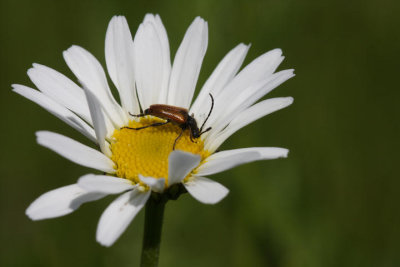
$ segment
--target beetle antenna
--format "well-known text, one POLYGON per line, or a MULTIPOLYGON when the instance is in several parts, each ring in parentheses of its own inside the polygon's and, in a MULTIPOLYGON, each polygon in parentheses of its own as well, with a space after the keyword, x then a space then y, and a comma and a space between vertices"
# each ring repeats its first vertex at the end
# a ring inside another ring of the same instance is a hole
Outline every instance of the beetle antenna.
POLYGON ((201 134, 198 135, 201 135, 211 130, 212 128, 213 127, 208 127, 207 129, 199 133, 201 134))
MULTIPOLYGON (((201 133, 203 128, 211 114, 214 106, 214 99, 211 93, 209 93, 209 94, 211 98, 211 107, 209 113, 207 117, 203 123, 200 129, 200 133, 201 133)), ((208 129, 205 132, 211 129, 212 128, 208 129)))

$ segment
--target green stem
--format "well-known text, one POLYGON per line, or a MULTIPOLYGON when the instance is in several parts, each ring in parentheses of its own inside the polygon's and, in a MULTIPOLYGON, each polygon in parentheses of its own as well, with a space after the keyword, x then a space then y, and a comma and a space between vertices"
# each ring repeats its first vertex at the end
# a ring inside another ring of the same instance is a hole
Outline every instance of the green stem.
POLYGON ((145 222, 144 229, 143 244, 141 258, 141 267, 155 267, 158 265, 161 237, 163 218, 164 210, 166 202, 166 199, 156 196, 152 195, 147 202, 145 208, 145 222))

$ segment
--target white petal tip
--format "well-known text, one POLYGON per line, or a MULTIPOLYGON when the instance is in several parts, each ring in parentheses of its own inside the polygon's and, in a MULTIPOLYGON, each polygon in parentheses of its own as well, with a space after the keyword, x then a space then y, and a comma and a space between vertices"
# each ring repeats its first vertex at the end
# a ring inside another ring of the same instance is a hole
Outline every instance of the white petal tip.
MULTIPOLYGON (((35 210, 35 207, 30 206, 26 209, 25 213, 27 217, 33 221, 36 221, 48 219, 59 217, 60 216, 43 216, 39 214, 37 210, 35 210)), ((65 215, 67 215, 66 213, 65 215)))
POLYGON ((184 184, 185 187, 192 197, 193 197, 200 202, 204 204, 215 204, 219 202, 226 197, 229 191, 226 187, 219 183, 210 179, 203 177, 194 177, 194 179, 184 184))
POLYGON ((292 97, 283 97, 279 99, 281 100, 279 101, 281 102, 277 103, 277 110, 279 110, 285 108, 289 106, 294 102, 294 98, 292 97))
POLYGON ((16 84, 12 84, 11 87, 12 87, 12 91, 18 93, 18 89, 22 87, 22 85, 16 84))
POLYGON ((126 22, 126 20, 125 16, 121 15, 117 15, 113 16, 110 22, 110 24, 113 23, 122 23, 126 22))
POLYGON ((223 192, 220 193, 222 194, 217 197, 219 198, 212 198, 205 200, 201 201, 199 200, 201 203, 209 205, 213 205, 219 203, 221 201, 228 195, 229 191, 229 190, 225 188, 227 190, 223 192))
POLYGON ((69 48, 63 51, 63 55, 64 57, 68 56, 69 53, 73 52, 73 51, 78 49, 82 49, 80 46, 76 45, 71 45, 69 48))
POLYGON ((282 51, 280 48, 277 48, 273 49, 266 53, 273 53, 277 55, 280 55, 281 56, 283 52, 282 51))
POLYGON ((289 150, 287 149, 282 149, 283 151, 282 152, 282 156, 281 154, 280 158, 287 158, 288 156, 289 150))
POLYGON ((34 221, 40 220, 44 218, 41 218, 35 215, 35 213, 32 209, 30 205, 26 210, 25 213, 29 218, 30 219, 34 221))
POLYGON ((200 21, 205 22, 205 21, 201 16, 197 16, 195 19, 196 22, 200 21))
POLYGON ((144 18, 144 22, 153 21, 154 21, 154 20, 156 16, 152 13, 147 13, 144 18))
POLYGON ((30 67, 27 71, 27 75, 31 78, 31 77, 33 74, 34 71, 35 73, 35 69, 33 66, 31 69, 30 67))
POLYGON ((42 131, 36 131, 35 134, 36 138, 39 138, 48 133, 49 133, 51 132, 44 130, 40 130, 42 131))
POLYGON ((101 245, 105 247, 109 247, 113 245, 115 241, 108 241, 100 240, 97 238, 96 237, 96 241, 101 245))

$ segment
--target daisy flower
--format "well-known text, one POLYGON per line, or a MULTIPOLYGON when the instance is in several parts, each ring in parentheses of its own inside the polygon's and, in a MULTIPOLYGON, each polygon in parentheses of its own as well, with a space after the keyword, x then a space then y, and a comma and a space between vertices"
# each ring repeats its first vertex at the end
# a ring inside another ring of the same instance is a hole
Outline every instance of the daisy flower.
POLYGON ((105 56, 108 73, 118 92, 120 101, 115 99, 110 89, 104 69, 96 58, 82 47, 72 46, 63 53, 65 61, 79 81, 79 85, 55 70, 36 63, 28 71, 28 75, 38 90, 21 85, 13 84, 13 91, 36 103, 84 135, 99 148, 95 149, 60 134, 42 130, 36 133, 39 144, 78 164, 99 171, 104 174, 87 174, 79 178, 77 183, 61 187, 43 194, 28 207, 26 213, 33 221, 66 215, 76 210, 83 203, 96 200, 111 194, 120 194, 106 209, 101 216, 97 229, 96 240, 104 246, 113 245, 151 196, 165 196, 170 199, 175 198, 184 190, 201 203, 216 204, 228 194, 228 189, 219 183, 206 177, 248 162, 286 157, 289 150, 283 148, 267 147, 242 148, 223 151, 217 150, 226 139, 245 126, 266 115, 290 105, 294 100, 290 97, 273 98, 260 101, 266 94, 293 76, 293 70, 275 71, 284 58, 280 49, 275 49, 260 56, 239 71, 250 46, 240 43, 224 57, 207 80, 193 103, 192 99, 208 42, 208 24, 198 16, 188 29, 171 65, 169 44, 166 31, 159 16, 147 14, 133 39, 126 20, 123 16, 114 16, 108 26, 105 43, 105 56), (185 109, 203 129, 212 128, 194 139, 189 130, 182 130, 179 124, 151 115, 139 117, 131 116, 141 113, 154 104, 169 105, 185 109), (146 127, 156 123, 164 125, 146 127), (145 127, 140 130, 131 129, 145 127))

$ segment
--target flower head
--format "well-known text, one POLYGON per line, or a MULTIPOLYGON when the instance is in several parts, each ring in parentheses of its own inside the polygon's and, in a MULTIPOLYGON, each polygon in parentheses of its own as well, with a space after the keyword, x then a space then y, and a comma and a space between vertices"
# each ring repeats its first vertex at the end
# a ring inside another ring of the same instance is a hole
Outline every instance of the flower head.
POLYGON ((239 71, 250 46, 239 44, 224 57, 204 85, 195 101, 191 104, 202 62, 208 43, 208 25, 198 16, 187 31, 171 65, 167 34, 159 16, 147 14, 133 40, 125 17, 115 15, 109 24, 106 36, 105 53, 108 73, 119 94, 120 103, 113 97, 103 68, 93 55, 79 46, 72 46, 63 53, 66 62, 79 81, 79 86, 61 73, 42 65, 34 64, 27 74, 40 91, 21 85, 13 85, 14 91, 38 104, 80 132, 97 145, 99 150, 89 147, 60 134, 44 131, 37 132, 37 140, 39 144, 78 164, 101 171, 104 175, 88 174, 80 177, 77 183, 65 186, 43 194, 28 207, 26 213, 33 221, 62 216, 72 212, 85 202, 96 200, 110 194, 121 194, 108 207, 101 216, 97 231, 97 241, 106 246, 112 245, 124 231, 135 216, 145 204, 152 192, 174 198, 183 190, 187 191, 198 201, 209 204, 217 203, 227 195, 228 191, 223 185, 205 177, 253 161, 286 157, 289 150, 281 148, 259 147, 236 149, 217 152, 218 147, 229 137, 244 126, 268 114, 290 105, 293 101, 292 97, 275 98, 259 101, 263 96, 294 75, 292 70, 275 71, 283 59, 281 49, 276 49, 263 54, 239 71), (162 104, 148 116, 142 112, 155 104, 162 104), (173 112, 161 117, 160 112, 170 112, 173 112), (196 126, 197 136, 192 131, 196 126))

